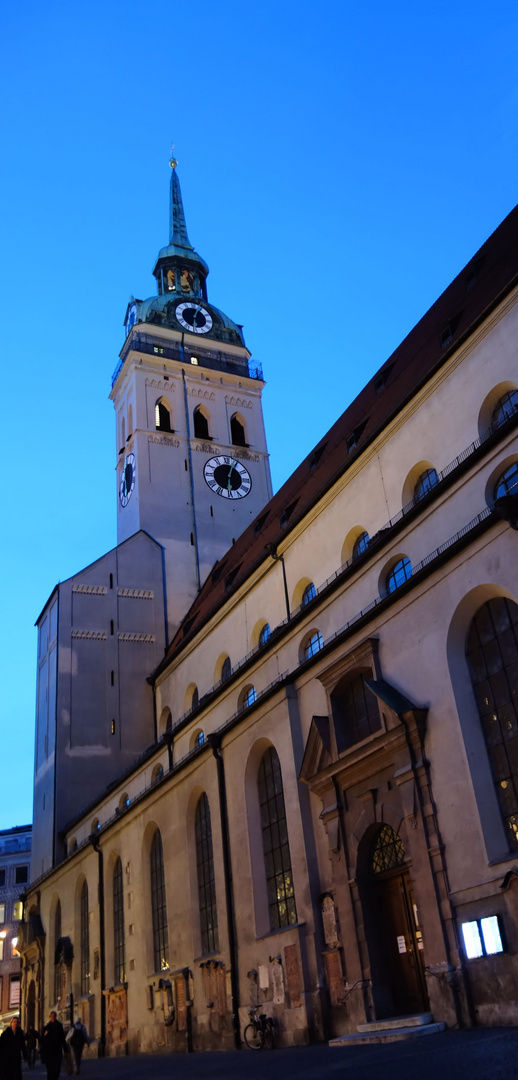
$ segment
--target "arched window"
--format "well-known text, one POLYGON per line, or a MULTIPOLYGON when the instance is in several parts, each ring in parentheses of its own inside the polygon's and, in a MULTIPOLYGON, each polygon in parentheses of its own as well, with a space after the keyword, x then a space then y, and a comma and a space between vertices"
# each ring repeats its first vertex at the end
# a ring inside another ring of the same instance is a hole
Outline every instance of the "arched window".
POLYGON ((201 406, 197 406, 194 411, 193 417, 194 429, 194 436, 198 438, 205 439, 210 438, 209 432, 208 419, 204 412, 202 410, 201 406))
POLYGON ((62 934, 62 916, 60 899, 58 899, 55 911, 54 920, 54 1003, 58 1005, 61 995, 61 975, 58 951, 58 947, 62 934))
POLYGON ((201 940, 202 953, 207 954, 217 951, 219 947, 216 897, 214 871, 210 808, 207 796, 204 792, 200 798, 197 805, 195 819, 195 836, 201 940))
POLYGON ((303 659, 306 660, 310 658, 317 653, 323 648, 323 640, 321 632, 315 629, 306 640, 303 649, 303 659))
POLYGON ((415 485, 414 492, 414 500, 417 502, 424 498, 438 482, 438 475, 435 469, 431 468, 423 472, 419 477, 415 485))
POLYGON ((369 535, 367 531, 363 531, 357 538, 354 544, 352 552, 352 557, 353 559, 357 558, 361 555, 367 550, 369 545, 370 539, 369 535))
POLYGON ((168 931, 162 842, 160 833, 157 829, 152 839, 150 857, 151 893, 152 925, 153 933, 153 954, 155 971, 163 970, 168 967, 168 931))
POLYGON ((258 789, 263 841, 263 848, 271 929, 276 929, 296 923, 297 919, 285 809, 281 769, 278 756, 274 748, 270 747, 263 756, 260 763, 258 781, 258 789))
POLYGON ((125 979, 125 943, 123 897, 123 876, 121 860, 119 856, 115 864, 113 875, 113 924, 114 946, 114 980, 116 985, 124 983, 125 979))
POLYGON ((481 722, 485 737, 492 774, 503 820, 507 830, 510 848, 518 849, 518 604, 501 596, 485 603, 480 607, 471 623, 466 644, 466 655, 481 722))
POLYGON ((412 568, 410 560, 405 556, 393 566, 388 575, 386 581, 386 589, 389 594, 394 592, 412 576, 412 568))
POLYGON ((152 784, 157 783, 162 779, 164 775, 164 770, 161 762, 154 767, 152 774, 151 782, 152 784))
POLYGON ((373 845, 371 861, 371 868, 373 873, 377 874, 394 869, 405 861, 405 851, 403 843, 399 835, 394 831, 390 825, 385 824, 379 831, 373 845))
POLYGON ((191 710, 197 709, 199 702, 199 692, 197 686, 195 686, 192 693, 191 710))
POLYGON ((511 495, 518 495, 518 462, 515 462, 501 475, 495 486, 494 495, 495 501, 499 498, 511 495))
POLYGON ((239 703, 240 709, 245 709, 252 705, 257 699, 257 692, 255 686, 251 685, 252 686, 245 687, 240 696, 239 703))
POLYGON ((260 647, 264 646, 268 641, 270 639, 271 633, 270 627, 268 623, 265 623, 260 632, 259 637, 259 641, 258 643, 260 647))
POLYGON ((311 581, 305 588, 302 595, 301 608, 307 606, 316 596, 316 590, 314 585, 311 581))
POLYGON ((156 403, 155 408, 155 419, 156 429, 167 432, 171 432, 171 418, 169 408, 160 398, 156 403))
POLYGON ((231 440, 233 445, 242 446, 246 446, 245 431, 244 425, 235 413, 231 418, 230 422, 231 434, 231 440))
POLYGON ((518 390, 514 389, 504 394, 499 400, 493 412, 491 426, 497 428, 507 421, 513 415, 518 411, 518 390))
POLYGON ((89 933, 89 918, 88 887, 85 879, 81 890, 80 901, 80 979, 81 995, 85 996, 89 994, 90 986, 90 956, 89 933))
POLYGON ((337 746, 339 751, 349 748, 380 729, 381 725, 381 720, 376 697, 365 685, 365 678, 372 678, 372 673, 369 668, 362 673, 344 676, 333 690, 330 696, 337 746))
POLYGON ((223 662, 221 670, 221 681, 223 682, 229 679, 232 670, 230 658, 227 656, 223 662))
POLYGON ((205 735, 203 730, 199 730, 196 734, 194 742, 194 746, 197 747, 203 746, 205 742, 205 735))

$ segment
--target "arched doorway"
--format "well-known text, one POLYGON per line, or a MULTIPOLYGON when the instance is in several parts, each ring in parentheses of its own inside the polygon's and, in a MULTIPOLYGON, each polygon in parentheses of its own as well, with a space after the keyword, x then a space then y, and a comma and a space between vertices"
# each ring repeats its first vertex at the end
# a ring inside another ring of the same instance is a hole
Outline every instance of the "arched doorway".
POLYGON ((359 849, 359 883, 364 917, 365 933, 370 958, 373 1000, 377 1019, 426 1011, 429 1007, 425 981, 422 933, 404 846, 400 836, 387 823, 368 831, 359 849))
POLYGON ((26 1025, 27 1029, 36 1027, 36 991, 34 979, 32 979, 29 985, 27 997, 27 1004, 26 1025))

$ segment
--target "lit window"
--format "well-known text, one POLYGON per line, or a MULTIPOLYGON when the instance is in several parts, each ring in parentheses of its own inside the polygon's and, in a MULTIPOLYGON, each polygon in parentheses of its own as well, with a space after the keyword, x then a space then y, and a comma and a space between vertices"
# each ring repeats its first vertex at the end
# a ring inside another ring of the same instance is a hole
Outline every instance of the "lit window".
POLYGON ((369 545, 370 539, 369 535, 367 531, 363 531, 357 538, 354 544, 352 554, 353 560, 361 555, 367 550, 369 545))
POLYGON ((314 631, 304 646, 304 658, 305 660, 310 658, 320 651, 323 647, 323 641, 322 634, 318 631, 314 631))
POLYGON ((205 792, 200 798, 196 809, 195 822, 195 836, 198 885, 199 907, 202 953, 207 954, 219 949, 216 896, 210 811, 209 802, 205 792))
POLYGON ((0 936, 0 960, 1 962, 4 958, 4 938, 0 936))
POLYGON ((305 588, 302 596, 301 605, 303 607, 307 606, 316 596, 316 590, 314 585, 311 581, 305 588))
POLYGON ((199 361, 197 357, 193 356, 191 356, 190 359, 191 364, 194 365, 199 365, 199 361))
POLYGON ((412 571, 411 561, 406 557, 402 557, 394 566, 387 577, 386 586, 388 593, 393 593, 411 577, 412 571))
POLYGON ((263 840, 264 865, 266 878, 270 923, 273 930, 295 924, 297 919, 283 789, 282 775, 278 756, 274 748, 270 746, 261 759, 258 778, 258 789, 263 840))
POLYGON ((168 966, 168 935, 166 901, 164 869, 162 843, 160 833, 157 829, 153 837, 150 855, 152 924, 153 932, 153 950, 155 971, 165 970, 168 966))
POLYGON ((20 991, 21 977, 19 974, 10 976, 9 995, 9 1008, 15 1008, 19 1006, 20 1002, 20 991))
POLYGON ((500 930, 498 916, 490 916, 483 919, 462 923, 462 931, 467 959, 478 958, 487 955, 492 955, 504 951, 500 930))
POLYGON ((499 427, 518 411, 518 390, 513 390, 503 395, 499 400, 492 414, 492 427, 499 427))
POLYGON ((16 936, 12 938, 11 945, 11 955, 14 959, 14 957, 19 957, 20 955, 17 947, 18 943, 18 937, 16 936))
POLYGON ((270 627, 268 623, 265 623, 261 630, 259 637, 259 646, 264 646, 268 641, 270 639, 271 633, 270 627))
POLYGON ((0 905, 0 923, 4 923, 5 921, 5 902, 1 902, 0 905))
POLYGON ((438 475, 435 469, 431 468, 422 473, 418 479, 414 491, 414 498, 416 502, 419 501, 427 495, 438 482, 438 475))
POLYGON ((13 918, 15 921, 19 921, 23 919, 23 902, 19 900, 14 902, 13 907, 13 918))
POLYGON ((494 496, 495 500, 506 496, 518 494, 518 462, 514 462, 501 476, 497 482, 494 492, 494 496))
POLYGON ((154 354, 161 355, 163 355, 164 351, 163 347, 154 346, 153 350, 154 354))

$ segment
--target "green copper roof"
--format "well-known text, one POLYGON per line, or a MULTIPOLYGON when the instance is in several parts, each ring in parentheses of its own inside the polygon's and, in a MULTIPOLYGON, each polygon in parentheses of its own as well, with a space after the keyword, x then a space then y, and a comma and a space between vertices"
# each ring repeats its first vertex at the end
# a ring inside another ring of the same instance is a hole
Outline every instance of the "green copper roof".
POLYGON ((172 170, 170 188, 170 237, 168 246, 159 250, 157 260, 178 256, 201 265, 205 272, 205 276, 209 271, 209 267, 199 254, 194 249, 189 240, 187 230, 180 185, 176 169, 177 163, 176 159, 172 156, 170 163, 172 170))

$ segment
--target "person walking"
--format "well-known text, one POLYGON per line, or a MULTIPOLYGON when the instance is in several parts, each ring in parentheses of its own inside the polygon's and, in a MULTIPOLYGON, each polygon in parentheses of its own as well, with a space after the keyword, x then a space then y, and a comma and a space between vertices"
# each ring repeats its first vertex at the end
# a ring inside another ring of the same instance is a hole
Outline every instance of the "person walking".
POLYGON ((13 1017, 9 1026, 5 1029, 0 1037, 0 1075, 3 1080, 22 1080, 22 1058, 27 1061, 27 1055, 24 1036, 18 1017, 13 1017))
POLYGON ((75 1074, 79 1076, 82 1055, 85 1044, 89 1045, 90 1041, 87 1030, 80 1017, 78 1016, 73 1026, 67 1034, 66 1039, 73 1051, 75 1066, 75 1074))
POLYGON ((27 1052, 27 1058, 29 1069, 34 1068, 38 1041, 40 1037, 38 1031, 31 1024, 25 1035, 25 1041, 27 1052))
POLYGON ((61 1068, 63 1053, 70 1054, 65 1038, 64 1030, 62 1025, 57 1019, 57 1015, 55 1011, 51 1011, 49 1015, 49 1020, 43 1030, 40 1042, 40 1054, 42 1062, 45 1065, 47 1073, 47 1080, 58 1080, 61 1068))

